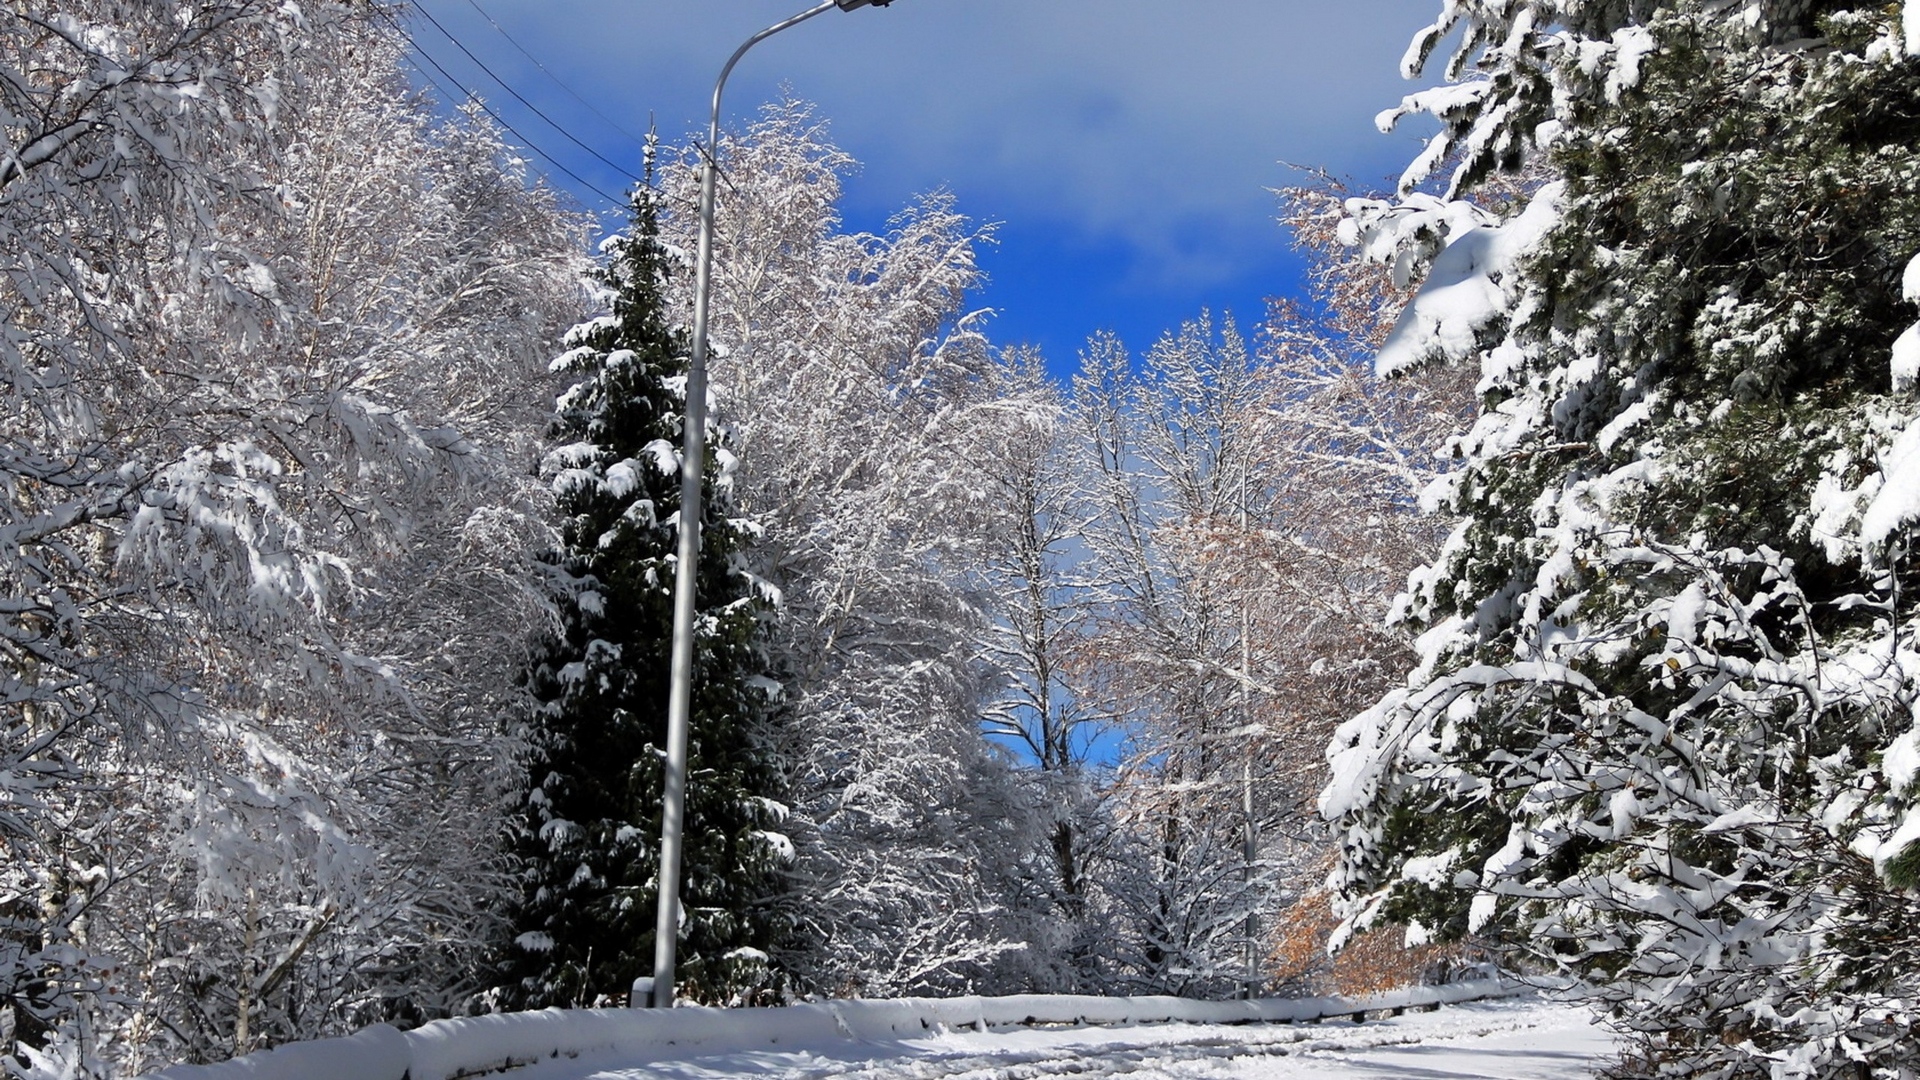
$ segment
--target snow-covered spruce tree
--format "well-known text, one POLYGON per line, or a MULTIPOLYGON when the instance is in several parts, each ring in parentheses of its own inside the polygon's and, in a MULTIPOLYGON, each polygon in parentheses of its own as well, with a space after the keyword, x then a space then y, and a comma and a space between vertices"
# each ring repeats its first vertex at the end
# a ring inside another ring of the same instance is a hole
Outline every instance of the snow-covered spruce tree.
MULTIPOLYGON (((525 890, 498 985, 508 1007, 579 1006, 625 996, 634 978, 652 972, 679 480, 678 432, 683 412, 688 340, 663 299, 673 258, 658 236, 657 194, 642 187, 628 232, 609 240, 604 278, 612 313, 574 327, 554 367, 580 379, 559 401, 547 467, 563 520, 564 549, 554 557, 561 588, 562 627, 528 677, 539 708, 533 720, 530 795, 516 825, 525 890)), ((761 604, 738 559, 747 528, 728 516, 730 456, 716 444, 713 496, 704 509, 685 837, 680 992, 695 1000, 726 1002, 768 980, 765 958, 778 930, 766 904, 783 839, 762 829, 780 812, 756 722, 763 708, 757 636, 761 604)))
POLYGON ((1428 280, 1377 361, 1387 371, 1434 357, 1479 361, 1484 407, 1475 429, 1453 444, 1466 462, 1434 496, 1466 519, 1434 564, 1412 577, 1404 611, 1422 634, 1422 661, 1407 685, 1340 729, 1322 809, 1345 824, 1344 884, 1355 924, 1400 919, 1431 935, 1504 934, 1512 949, 1575 974, 1642 1043, 1629 1067, 1684 1076, 1911 1076, 1920 1066, 1919 814, 1913 529, 1920 512, 1920 330, 1911 330, 1920 285, 1920 64, 1909 58, 1920 17, 1881 4, 1449 1, 1408 59, 1414 70, 1455 26, 1465 25, 1448 87, 1409 98, 1399 113, 1433 112, 1444 127, 1407 181, 1457 153, 1453 193, 1542 152, 1563 176, 1502 223, 1465 204, 1418 195, 1354 206, 1354 237, 1411 272, 1430 257, 1428 280))

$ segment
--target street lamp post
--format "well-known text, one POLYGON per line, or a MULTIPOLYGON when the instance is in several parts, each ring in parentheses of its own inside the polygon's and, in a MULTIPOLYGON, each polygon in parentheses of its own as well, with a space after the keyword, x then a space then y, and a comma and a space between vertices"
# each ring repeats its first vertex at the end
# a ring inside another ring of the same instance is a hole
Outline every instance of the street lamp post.
POLYGON ((668 729, 652 1005, 663 1009, 673 1004, 679 921, 683 834, 696 606, 696 580, 701 538, 706 400, 706 367, 721 103, 727 79, 743 56, 759 42, 834 8, 849 11, 868 6, 887 6, 892 0, 828 0, 766 29, 747 40, 729 59, 716 82, 702 177, 692 349, 686 387, 679 523, 668 711, 668 729))

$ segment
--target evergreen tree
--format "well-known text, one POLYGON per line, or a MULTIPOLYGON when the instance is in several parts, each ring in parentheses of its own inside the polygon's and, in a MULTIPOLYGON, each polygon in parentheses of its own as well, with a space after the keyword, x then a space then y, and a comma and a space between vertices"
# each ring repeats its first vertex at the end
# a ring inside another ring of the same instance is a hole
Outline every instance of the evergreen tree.
MULTIPOLYGON (((671 321, 664 297, 672 258, 658 238, 656 195, 640 191, 629 232, 608 242, 604 278, 612 313, 574 327, 554 368, 580 380, 559 399, 547 467, 563 519, 563 550, 553 557, 565 585, 561 629, 528 674, 536 711, 528 800, 516 823, 525 891, 499 984, 503 1004, 524 1007, 584 1005, 609 996, 623 1001, 633 979, 652 972, 679 480, 678 442, 688 351, 685 332, 671 321)), ((746 526, 727 517, 726 453, 721 450, 703 523, 685 843, 680 993, 694 1000, 728 1001, 766 981, 765 956, 777 932, 768 904, 785 839, 763 828, 783 810, 770 798, 774 775, 756 734, 763 680, 756 636, 760 610, 751 579, 736 566, 746 526)))
POLYGON ((1920 332, 1911 329, 1920 278, 1920 72, 1893 10, 1881 4, 1447 0, 1440 21, 1417 41, 1410 67, 1461 23, 1460 84, 1410 98, 1401 111, 1434 113, 1446 127, 1408 179, 1453 156, 1455 193, 1542 152, 1561 176, 1503 222, 1475 207, 1422 195, 1359 205, 1352 235, 1384 257, 1433 258, 1427 282, 1377 361, 1387 370, 1438 357, 1481 363, 1482 417, 1456 445, 1467 461, 1434 495, 1466 520, 1403 599, 1423 650, 1410 683, 1340 730, 1322 808, 1347 826, 1343 877, 1352 925, 1406 920, 1417 935, 1505 934, 1512 947, 1578 977, 1643 1044, 1629 1067, 1687 1076, 1909 1076, 1918 1067, 1920 812, 1914 529, 1920 510, 1920 332))

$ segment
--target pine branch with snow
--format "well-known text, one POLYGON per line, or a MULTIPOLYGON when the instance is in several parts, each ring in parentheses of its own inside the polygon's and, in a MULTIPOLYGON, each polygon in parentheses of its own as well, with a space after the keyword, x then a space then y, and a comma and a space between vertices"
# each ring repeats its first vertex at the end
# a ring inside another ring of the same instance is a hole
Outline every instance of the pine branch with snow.
POLYGON ((1911 953, 1897 927, 1911 921, 1913 683, 1904 444, 1916 419, 1893 344, 1914 318, 1899 281, 1920 240, 1910 138, 1916 89, 1896 21, 1878 7, 1752 4, 1449 4, 1415 54, 1464 23, 1457 87, 1408 100, 1446 122, 1430 158, 1463 153, 1455 187, 1540 153, 1563 178, 1501 217, 1421 196, 1357 207, 1353 239, 1426 269, 1427 279, 1378 359, 1385 369, 1436 361, 1478 364, 1484 405, 1474 429, 1451 443, 1466 461, 1429 494, 1463 519, 1437 560, 1413 577, 1403 610, 1422 640, 1412 678, 1338 732, 1322 808, 1346 830, 1341 878, 1353 927, 1395 918, 1436 936, 1500 931, 1513 949, 1577 975, 1649 1047, 1646 1060, 1709 1076, 1838 1075, 1913 1069, 1911 953))

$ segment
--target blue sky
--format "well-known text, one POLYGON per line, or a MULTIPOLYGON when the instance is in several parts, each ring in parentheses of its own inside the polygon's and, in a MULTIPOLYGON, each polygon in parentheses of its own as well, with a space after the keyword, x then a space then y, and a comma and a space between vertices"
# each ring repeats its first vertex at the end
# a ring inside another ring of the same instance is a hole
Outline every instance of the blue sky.
MULTIPOLYGON (((1413 88, 1398 77, 1398 61, 1413 33, 1438 10, 1436 0, 897 0, 890 7, 826 13, 761 45, 743 61, 728 89, 727 117, 737 124, 785 86, 819 105, 839 144, 864 163, 843 207, 851 227, 877 229, 917 192, 948 188, 969 216, 998 223, 1000 243, 981 260, 993 280, 978 302, 998 311, 992 334, 1002 343, 1039 343, 1058 370, 1095 329, 1115 329, 1136 350, 1204 307, 1254 322, 1266 296, 1294 291, 1298 273, 1268 190, 1293 177, 1282 161, 1321 166, 1364 182, 1384 182, 1417 152, 1417 131, 1380 135, 1371 118, 1413 88)), ((754 32, 810 5, 802 0, 417 0, 417 4, 527 100, 607 159, 633 167, 639 151, 616 127, 643 132, 651 117, 670 141, 702 129, 712 82, 731 50, 754 32), (589 103, 583 106, 524 56, 515 42, 589 103)), ((510 123, 589 182, 617 194, 625 183, 613 169, 549 128, 418 14, 411 20, 414 39, 465 86, 479 90, 510 123)), ((551 178, 596 209, 606 204, 555 170, 551 178)))

